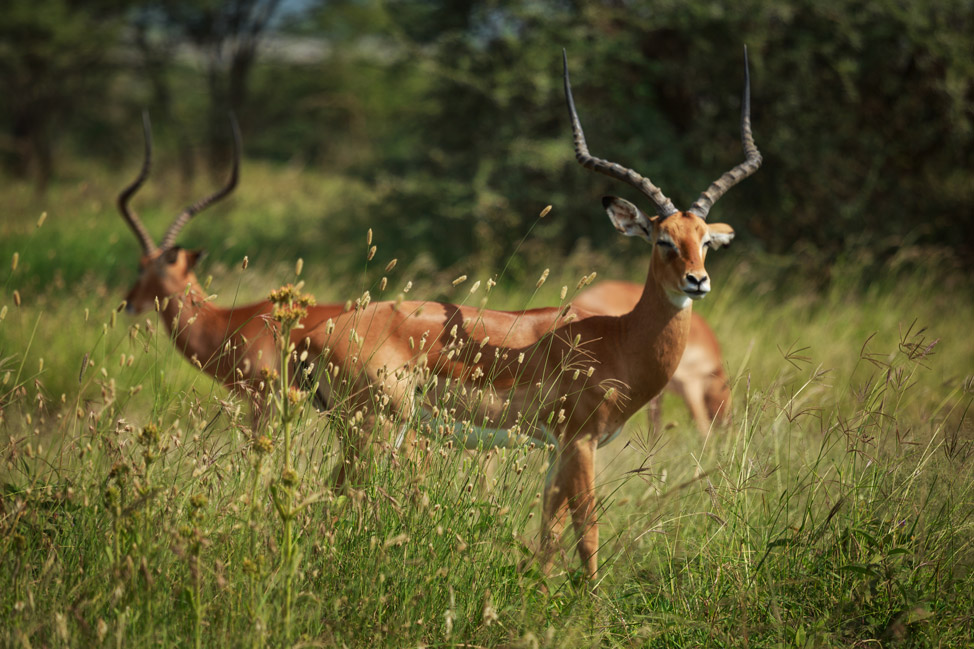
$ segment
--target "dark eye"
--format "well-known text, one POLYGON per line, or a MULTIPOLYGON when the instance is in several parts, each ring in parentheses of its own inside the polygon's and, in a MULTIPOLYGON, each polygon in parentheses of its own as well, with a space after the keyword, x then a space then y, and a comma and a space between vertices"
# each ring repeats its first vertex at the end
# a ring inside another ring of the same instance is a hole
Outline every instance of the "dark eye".
POLYGON ((668 240, 658 239, 657 244, 664 255, 673 256, 677 254, 677 249, 674 243, 668 240))

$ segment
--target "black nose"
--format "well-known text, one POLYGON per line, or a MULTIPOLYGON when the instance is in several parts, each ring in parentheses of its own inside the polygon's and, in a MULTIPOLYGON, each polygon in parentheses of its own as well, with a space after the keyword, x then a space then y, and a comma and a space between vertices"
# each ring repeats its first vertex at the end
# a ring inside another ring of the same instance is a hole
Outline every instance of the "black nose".
POLYGON ((705 274, 696 275, 692 273, 687 273, 686 276, 687 281, 698 286, 702 285, 709 277, 705 274))

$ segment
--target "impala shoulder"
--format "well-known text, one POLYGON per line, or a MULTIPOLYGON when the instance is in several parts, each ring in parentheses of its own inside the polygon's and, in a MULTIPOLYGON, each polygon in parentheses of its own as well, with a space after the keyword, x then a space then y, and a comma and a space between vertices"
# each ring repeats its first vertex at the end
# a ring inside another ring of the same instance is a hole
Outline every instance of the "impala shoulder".
POLYGON ((570 318, 573 321, 585 320, 593 317, 605 315, 584 305, 580 305, 570 304, 565 314, 564 319, 568 320, 570 316, 575 316, 570 318))
POLYGON ((584 322, 588 327, 599 324, 604 320, 606 324, 612 320, 618 320, 617 316, 611 315, 581 306, 570 305, 559 319, 558 325, 570 327, 584 322))

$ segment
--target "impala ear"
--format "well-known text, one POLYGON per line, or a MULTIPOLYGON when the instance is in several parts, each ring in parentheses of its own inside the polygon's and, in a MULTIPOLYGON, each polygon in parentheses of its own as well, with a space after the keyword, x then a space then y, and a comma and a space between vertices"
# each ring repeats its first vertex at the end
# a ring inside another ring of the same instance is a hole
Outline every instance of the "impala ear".
POLYGON ((708 224, 710 239, 710 245, 712 249, 716 249, 720 247, 729 245, 735 235, 734 231, 729 225, 721 223, 708 224))
POLYGON ((162 253, 162 258, 167 264, 171 265, 175 263, 178 259, 181 248, 178 246, 174 246, 164 250, 162 253))
POLYGON ((652 241, 653 220, 657 217, 649 218, 637 207, 627 200, 612 196, 604 196, 601 201, 612 223, 619 232, 627 236, 638 236, 649 242, 652 241))

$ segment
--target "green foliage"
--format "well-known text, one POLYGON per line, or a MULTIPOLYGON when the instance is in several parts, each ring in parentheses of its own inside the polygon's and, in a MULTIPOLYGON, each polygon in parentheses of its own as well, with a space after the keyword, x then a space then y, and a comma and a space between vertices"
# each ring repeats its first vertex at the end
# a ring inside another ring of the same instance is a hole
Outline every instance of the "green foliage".
MULTIPOLYGON (((956 215, 970 211, 974 198, 968 178, 974 165, 973 92, 974 64, 967 37, 972 28, 970 2, 945 2, 929 8, 898 3, 781 3, 757 1, 725 11, 706 3, 629 3, 624 7, 591 4, 542 6, 532 2, 462 4, 428 28, 429 10, 424 4, 410 14, 411 3, 389 3, 404 27, 392 33, 393 41, 420 59, 434 79, 434 108, 425 119, 426 146, 414 152, 399 193, 375 207, 383 215, 405 205, 411 214, 434 213, 451 225, 452 243, 469 256, 479 254, 479 242, 488 238, 507 250, 525 228, 525 218, 550 201, 568 217, 538 232, 567 252, 582 238, 603 244, 613 235, 599 218, 595 194, 620 190, 619 184, 586 174, 572 160, 560 80, 560 47, 567 47, 574 74, 577 101, 593 152, 646 173, 682 206, 687 206, 708 183, 740 159, 736 116, 742 84, 741 45, 748 44, 752 62, 754 130, 765 159, 764 170, 726 196, 717 213, 779 253, 801 241, 834 256, 852 241, 877 249, 887 258, 906 242, 944 243, 965 259, 974 234, 956 215)), ((406 238, 414 224, 399 222, 406 238)))
MULTIPOLYGON (((122 23, 122 15, 128 3, 124 0, 98 0, 94 2, 75 2, 71 0, 42 0, 38 2, 11 0, 0 11, 0 88, 5 98, 0 110, 0 154, 6 169, 20 176, 32 174, 40 188, 46 186, 54 167, 54 142, 68 130, 59 121, 67 119, 76 127, 84 123, 84 117, 90 117, 93 107, 103 99, 112 66, 109 53, 117 42, 122 23)), ((89 134, 82 128, 82 139, 89 134)))
MULTIPOLYGON (((579 109, 593 152, 649 175, 680 206, 687 206, 712 180, 741 159, 737 122, 742 82, 742 44, 750 47, 754 133, 766 160, 761 171, 726 196, 713 214, 774 253, 813 249, 807 268, 834 260, 850 245, 869 247, 880 262, 915 244, 934 246, 969 267, 974 237, 967 214, 974 200, 969 179, 974 168, 972 13, 969 0, 947 0, 927 6, 893 0, 789 3, 754 0, 730 8, 707 2, 556 3, 518 2, 415 3, 392 0, 343 0, 309 5, 271 26, 276 46, 256 50, 230 92, 218 78, 221 62, 200 49, 188 58, 176 56, 193 20, 174 4, 173 17, 187 32, 167 30, 155 3, 130 3, 136 43, 120 43, 118 3, 78 6, 54 2, 49 11, 29 11, 24 3, 5 4, 0 64, 12 102, 0 108, 0 120, 18 130, 16 114, 47 115, 22 103, 39 101, 60 115, 70 105, 74 119, 40 133, 53 145, 62 139, 88 154, 116 160, 144 105, 157 114, 162 168, 176 165, 166 152, 177 148, 182 191, 199 175, 194 152, 205 142, 219 148, 209 157, 217 175, 225 165, 224 94, 235 94, 249 155, 353 176, 371 191, 343 207, 338 236, 382 222, 411 253, 444 267, 462 258, 489 265, 505 260, 542 207, 552 203, 565 218, 545 222, 535 234, 561 252, 608 245, 614 235, 601 218, 597 195, 632 190, 582 169, 573 160, 561 84, 561 48, 568 51, 579 109), (104 68, 106 54, 117 51, 114 68, 104 68), (103 111, 103 96, 116 110, 103 111)), ((21 150, 15 133, 5 150, 21 150)), ((258 14, 274 3, 251 3, 258 14)))

